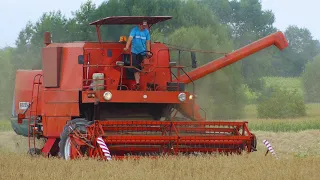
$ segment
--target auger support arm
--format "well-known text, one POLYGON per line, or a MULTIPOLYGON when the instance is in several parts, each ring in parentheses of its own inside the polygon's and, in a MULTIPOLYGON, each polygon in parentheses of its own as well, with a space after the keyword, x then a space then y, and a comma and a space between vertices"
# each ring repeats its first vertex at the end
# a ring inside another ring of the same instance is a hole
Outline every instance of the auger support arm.
POLYGON ((279 31, 254 42, 241 48, 230 53, 218 59, 208 63, 192 71, 188 72, 188 77, 187 75, 183 75, 178 79, 173 80, 176 82, 178 81, 187 84, 193 81, 195 81, 207 75, 225 67, 234 63, 257 52, 266 48, 272 45, 274 45, 281 50, 286 49, 284 48, 288 47, 288 43, 284 35, 281 31, 279 31))

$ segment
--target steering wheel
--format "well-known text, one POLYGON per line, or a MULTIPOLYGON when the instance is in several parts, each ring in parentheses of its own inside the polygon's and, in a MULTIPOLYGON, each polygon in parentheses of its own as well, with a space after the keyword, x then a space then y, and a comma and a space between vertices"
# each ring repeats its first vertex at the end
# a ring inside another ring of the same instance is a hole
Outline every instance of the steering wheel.
POLYGON ((144 51, 137 54, 147 53, 148 52, 152 55, 149 56, 146 54, 147 59, 150 59, 153 55, 154 54, 150 51, 144 51))

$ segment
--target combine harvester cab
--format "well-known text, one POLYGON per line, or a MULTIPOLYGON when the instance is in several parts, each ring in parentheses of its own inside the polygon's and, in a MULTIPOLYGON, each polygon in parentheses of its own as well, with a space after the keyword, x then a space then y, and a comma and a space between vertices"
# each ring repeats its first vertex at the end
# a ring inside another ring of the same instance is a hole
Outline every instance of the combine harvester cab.
POLYGON ((36 76, 34 71, 27 72, 28 76, 17 76, 15 93, 20 95, 16 97, 15 103, 30 102, 30 106, 21 111, 16 111, 18 117, 16 122, 21 123, 23 119, 28 119, 28 136, 30 149, 36 149, 35 138, 45 138, 46 144, 35 152, 41 152, 46 155, 60 156, 65 159, 72 159, 84 156, 99 157, 103 159, 120 158, 131 156, 157 156, 165 154, 170 155, 219 152, 230 153, 252 152, 256 150, 256 137, 249 131, 247 122, 209 121, 200 114, 201 108, 197 106, 194 93, 186 91, 186 85, 190 84, 194 90, 193 82, 203 77, 268 47, 274 45, 281 50, 289 46, 282 32, 277 32, 191 71, 185 72, 182 65, 170 61, 170 49, 162 43, 156 42, 151 44, 151 57, 147 57, 143 62, 140 72, 140 89, 136 89, 135 79, 132 71, 135 67, 131 65, 132 53, 123 50, 126 44, 126 37, 120 37, 120 42, 105 42, 101 41, 100 26, 105 25, 138 25, 144 20, 148 21, 149 28, 154 24, 171 19, 171 16, 135 16, 131 17, 122 16, 118 17, 108 17, 89 24, 96 26, 99 42, 51 43, 50 33, 45 33, 45 46, 42 51, 42 68, 36 76), (26 81, 30 75, 35 79, 26 87, 30 91, 24 92, 20 90, 19 82, 26 81), (182 114, 185 119, 178 119, 176 113, 182 114), (177 75, 173 74, 173 70, 177 70, 177 75), (23 99, 21 93, 25 95, 23 99))

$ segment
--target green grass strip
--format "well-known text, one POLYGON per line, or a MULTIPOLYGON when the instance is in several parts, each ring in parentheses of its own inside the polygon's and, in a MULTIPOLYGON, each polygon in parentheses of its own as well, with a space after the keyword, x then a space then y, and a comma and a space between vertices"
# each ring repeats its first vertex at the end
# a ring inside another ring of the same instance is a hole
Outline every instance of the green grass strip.
POLYGON ((253 120, 249 121, 249 127, 251 131, 262 131, 281 132, 297 132, 307 130, 320 130, 320 119, 299 119, 297 120, 253 120))
POLYGON ((6 131, 11 131, 12 129, 10 122, 11 121, 5 120, 0 120, 0 130, 1 132, 6 131))

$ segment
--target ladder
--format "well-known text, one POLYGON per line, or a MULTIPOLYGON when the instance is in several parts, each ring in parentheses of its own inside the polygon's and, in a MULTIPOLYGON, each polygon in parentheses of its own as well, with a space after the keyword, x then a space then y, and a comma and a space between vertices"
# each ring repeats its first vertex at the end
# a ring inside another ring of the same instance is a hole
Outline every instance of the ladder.
POLYGON ((28 128, 28 139, 29 151, 32 153, 36 152, 36 136, 37 126, 38 106, 38 98, 40 86, 42 84, 41 80, 42 76, 42 74, 38 74, 34 76, 33 84, 31 98, 31 102, 29 106, 28 128), (35 93, 35 88, 36 84, 37 86, 36 92, 35 93), (34 110, 33 105, 35 105, 35 109, 34 110), (38 76, 38 80, 37 78, 38 76), (32 149, 33 147, 33 151, 32 149))

